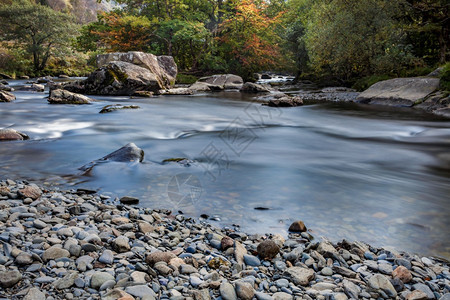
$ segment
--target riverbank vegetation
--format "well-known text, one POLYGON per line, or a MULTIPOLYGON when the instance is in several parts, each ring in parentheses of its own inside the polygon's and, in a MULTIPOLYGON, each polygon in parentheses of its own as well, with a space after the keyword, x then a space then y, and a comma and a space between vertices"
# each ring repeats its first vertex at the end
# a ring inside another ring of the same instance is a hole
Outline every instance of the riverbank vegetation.
POLYGON ((362 89, 375 81, 392 77, 425 75, 437 67, 445 64, 449 58, 450 29, 449 2, 444 0, 350 0, 270 0, 116 0, 114 9, 103 2, 96 19, 92 18, 93 1, 53 0, 22 0, 16 1, 0 0, 0 21, 5 25, 0 28, 2 43, 0 50, 0 72, 37 75, 57 72, 79 75, 94 67, 95 54, 120 51, 143 51, 161 55, 172 55, 183 75, 196 76, 214 73, 236 73, 249 80, 254 73, 266 70, 287 71, 301 78, 321 79, 362 89))

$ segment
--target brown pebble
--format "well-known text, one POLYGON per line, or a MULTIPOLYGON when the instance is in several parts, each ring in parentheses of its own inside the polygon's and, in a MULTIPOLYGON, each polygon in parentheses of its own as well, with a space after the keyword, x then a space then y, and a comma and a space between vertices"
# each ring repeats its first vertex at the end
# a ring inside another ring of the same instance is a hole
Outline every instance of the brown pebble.
POLYGON ((398 266, 392 273, 393 278, 397 278, 401 280, 403 283, 407 283, 411 281, 412 279, 412 275, 410 271, 407 268, 403 266, 398 266))
POLYGON ((259 244, 257 248, 258 256, 262 259, 266 259, 270 260, 276 257, 280 250, 278 246, 274 241, 270 240, 266 240, 259 244))
POLYGON ((229 248, 234 246, 234 240, 231 238, 227 236, 226 236, 222 238, 221 243, 221 249, 224 250, 228 249, 229 248))
POLYGON ((299 220, 292 223, 289 228, 289 231, 294 232, 303 232, 307 231, 307 229, 303 222, 299 220))

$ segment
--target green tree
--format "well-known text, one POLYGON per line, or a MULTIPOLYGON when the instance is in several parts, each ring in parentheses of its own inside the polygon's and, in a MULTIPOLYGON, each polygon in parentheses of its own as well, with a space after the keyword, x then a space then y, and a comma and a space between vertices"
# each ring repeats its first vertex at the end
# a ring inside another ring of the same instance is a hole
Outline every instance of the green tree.
POLYGON ((11 41, 17 47, 23 47, 26 52, 32 57, 34 71, 39 74, 45 67, 50 57, 64 54, 64 51, 70 46, 70 42, 76 35, 78 31, 72 17, 68 14, 57 12, 50 8, 39 4, 35 4, 25 0, 21 0, 9 5, 0 5, 0 23, 3 25, 0 27, 1 37, 4 40, 11 41))
POLYGON ((313 4, 306 21, 304 41, 310 58, 310 65, 318 72, 327 72, 345 79, 368 75, 375 73, 395 73, 411 64, 414 58, 411 54, 411 46, 404 43, 406 35, 397 20, 401 10, 399 1, 381 0, 318 0, 313 4))
POLYGON ((450 2, 447 0, 406 0, 404 3, 404 12, 405 27, 408 34, 409 41, 414 45, 413 51, 416 55, 425 59, 428 63, 433 64, 438 63, 443 64, 449 60, 450 52, 450 2))

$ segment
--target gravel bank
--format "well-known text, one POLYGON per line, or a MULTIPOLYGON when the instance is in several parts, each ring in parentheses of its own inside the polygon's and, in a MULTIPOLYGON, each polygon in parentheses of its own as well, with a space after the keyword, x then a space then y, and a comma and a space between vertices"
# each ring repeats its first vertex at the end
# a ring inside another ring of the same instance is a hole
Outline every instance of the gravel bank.
POLYGON ((169 211, 134 207, 112 202, 107 197, 84 190, 59 191, 42 189, 35 185, 19 181, 5 180, 0 182, 0 298, 11 299, 197 299, 376 299, 450 299, 450 275, 448 262, 372 247, 363 243, 343 241, 337 244, 324 241, 315 241, 300 221, 290 227, 300 232, 290 234, 287 240, 279 235, 251 235, 226 229, 220 229, 204 222, 181 215, 172 215, 169 211))

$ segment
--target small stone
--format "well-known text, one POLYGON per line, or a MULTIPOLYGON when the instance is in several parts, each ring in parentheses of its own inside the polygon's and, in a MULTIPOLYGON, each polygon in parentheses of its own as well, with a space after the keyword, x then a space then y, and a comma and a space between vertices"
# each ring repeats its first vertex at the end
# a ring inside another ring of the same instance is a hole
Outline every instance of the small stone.
POLYGON ((434 294, 428 286, 422 283, 418 283, 413 285, 413 290, 419 290, 427 295, 428 299, 435 299, 435 298, 434 294))
POLYGON ((114 255, 113 257, 113 252, 110 250, 104 250, 102 254, 99 258, 98 261, 100 262, 108 265, 113 263, 114 255))
POLYGON ((393 278, 397 278, 401 280, 403 283, 407 283, 411 281, 412 279, 413 278, 411 273, 406 267, 402 266, 398 266, 392 273, 393 278))
POLYGON ((332 300, 346 300, 349 298, 343 293, 333 293, 332 298, 332 300))
POLYGON ((139 199, 135 197, 127 196, 125 196, 121 198, 120 197, 119 201, 124 204, 129 205, 134 205, 139 203, 139 199))
POLYGON ((361 291, 360 287, 357 286, 357 285, 350 281, 346 279, 343 280, 343 285, 345 293, 351 298, 356 299, 358 299, 361 291))
POLYGON ((300 221, 296 221, 291 224, 288 230, 292 232, 303 232, 307 231, 307 230, 306 226, 305 226, 303 221, 299 220, 300 221))
POLYGON ((44 222, 38 219, 37 219, 33 221, 33 226, 38 229, 43 229, 47 227, 47 224, 44 222))
POLYGON ((278 279, 275 283, 278 288, 287 287, 289 286, 289 282, 288 280, 283 278, 284 279, 278 279))
POLYGON ((16 257, 15 262, 19 265, 29 265, 33 263, 33 258, 31 254, 24 252, 22 252, 16 257))
POLYGON ((65 257, 70 257, 70 255, 69 251, 66 250, 58 247, 56 246, 52 246, 43 253, 42 259, 46 262, 50 260, 52 260, 65 257))
POLYGON ((131 249, 129 244, 129 240, 128 237, 124 236, 118 236, 113 242, 113 244, 116 250, 120 253, 129 251, 131 249))
POLYGON ((15 270, 11 270, 9 271, 0 271, 0 286, 3 288, 8 288, 12 287, 16 284, 22 279, 22 275, 19 271, 15 270))
POLYGON ((284 272, 289 276, 290 276, 292 280, 296 285, 300 285, 305 286, 314 278, 315 274, 313 270, 301 267, 290 267, 284 272))
POLYGON ((205 282, 198 277, 196 276, 190 276, 190 280, 189 281, 192 286, 196 288, 197 287, 201 285, 201 284, 205 282))
POLYGON ((410 293, 406 295, 405 299, 408 300, 427 300, 428 298, 427 294, 419 290, 415 290, 410 293))
POLYGON ((146 263, 152 266, 153 265, 158 262, 165 261, 163 262, 169 263, 171 259, 176 257, 175 254, 174 254, 170 252, 154 252, 149 254, 148 254, 146 258, 146 263))
POLYGON ((138 224, 139 231, 143 233, 144 234, 155 231, 154 230, 154 227, 150 224, 147 222, 143 221, 139 221, 138 224))
POLYGON ((221 239, 221 249, 224 250, 228 249, 229 248, 234 246, 234 240, 231 238, 227 236, 226 236, 221 239))
POLYGON ((334 255, 338 255, 338 253, 336 249, 328 242, 322 241, 324 242, 320 242, 318 247, 317 250, 319 253, 325 257, 331 257, 331 259, 334 255))
POLYGON ((244 261, 246 265, 251 266, 260 266, 261 264, 260 260, 255 256, 246 254, 248 255, 244 255, 244 261))
POLYGON ((125 292, 135 297, 138 297, 143 298, 147 296, 157 297, 156 293, 149 287, 146 285, 137 285, 133 286, 130 286, 125 289, 125 292))
POLYGON ((129 294, 122 290, 117 289, 113 289, 107 293, 102 297, 102 300, 119 300, 117 299, 126 300, 133 300, 134 298, 129 294))
POLYGON ((78 278, 78 273, 74 272, 72 272, 54 282, 53 285, 56 289, 60 290, 69 288, 73 286, 76 278, 78 278))
POLYGON ((395 289, 392 285, 388 278, 386 276, 379 274, 375 274, 369 279, 368 284, 370 287, 376 291, 381 290, 386 293, 389 297, 396 297, 397 293, 395 289))
POLYGON ((166 276, 172 273, 173 271, 173 269, 167 266, 168 265, 164 262, 159 262, 154 265, 154 269, 158 271, 161 274, 165 276, 166 276))
POLYGON ((247 254, 247 250, 246 249, 240 242, 236 241, 235 244, 235 258, 238 264, 241 265, 244 263, 244 255, 247 254))
POLYGON ((247 300, 251 300, 253 297, 255 293, 255 292, 251 284, 247 282, 239 281, 235 283, 235 291, 239 299, 247 300))
POLYGON ((148 280, 149 282, 149 277, 146 273, 139 271, 133 271, 130 276, 132 280, 135 285, 144 284, 146 284, 148 280))
POLYGON ((322 275, 327 276, 332 276, 333 274, 333 272, 331 268, 329 267, 324 267, 321 271, 322 275))
POLYGON ((109 280, 105 282, 100 286, 99 291, 102 291, 113 288, 116 284, 115 280, 109 280))
POLYGON ((320 282, 311 286, 312 289, 320 291, 328 290, 332 290, 336 288, 336 285, 331 283, 324 282, 320 282))
POLYGON ((183 274, 187 274, 196 273, 199 271, 196 268, 191 265, 187 264, 182 264, 180 267, 180 273, 183 274))
POLYGON ((110 274, 106 272, 97 272, 92 275, 90 283, 91 288, 97 289, 98 290, 101 286, 104 283, 109 280, 115 280, 115 278, 110 274))
POLYGON ((274 292, 272 299, 275 300, 291 300, 293 299, 292 295, 289 294, 284 292, 276 292, 275 294, 274 292))
POLYGON ((266 260, 270 260, 276 257, 280 250, 279 246, 273 241, 271 240, 266 240, 259 244, 257 248, 258 256, 263 259, 266 260))
POLYGON ((227 300, 238 300, 235 290, 231 284, 227 282, 223 282, 220 286, 219 290, 221 295, 222 299, 227 300))
POLYGON ((39 288, 35 287, 33 288, 31 288, 23 299, 24 300, 46 300, 46 296, 45 295, 39 288))
POLYGON ((33 184, 31 184, 19 190, 19 194, 23 199, 28 198, 32 198, 30 199, 36 200, 42 195, 42 191, 41 190, 37 185, 33 184))

